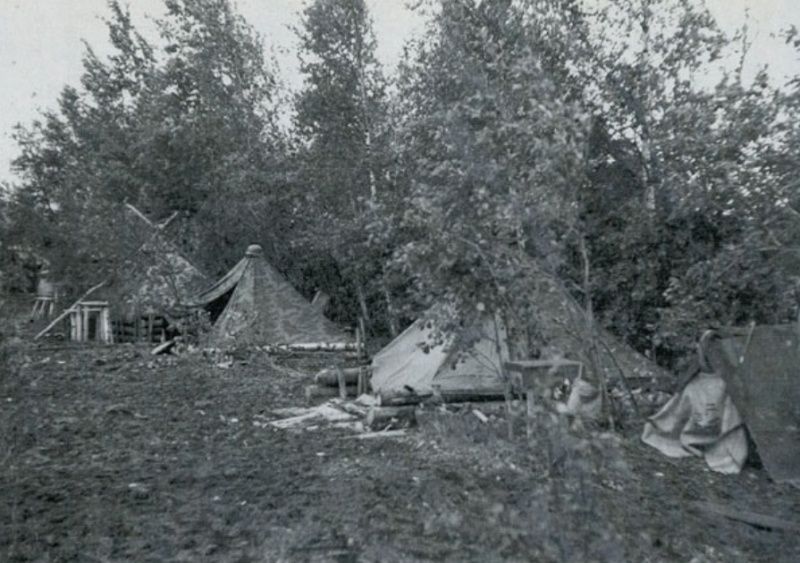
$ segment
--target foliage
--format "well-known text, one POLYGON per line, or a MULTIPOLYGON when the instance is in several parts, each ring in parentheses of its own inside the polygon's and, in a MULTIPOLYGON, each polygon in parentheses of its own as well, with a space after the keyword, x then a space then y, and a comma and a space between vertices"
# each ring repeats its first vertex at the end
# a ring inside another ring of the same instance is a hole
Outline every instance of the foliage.
POLYGON ((270 206, 282 197, 282 148, 270 100, 276 83, 266 65, 259 38, 233 10, 229 2, 217 0, 169 0, 166 17, 159 22, 162 42, 160 49, 149 44, 135 31, 128 13, 116 2, 110 2, 111 17, 107 22, 113 53, 103 61, 87 46, 80 88, 67 86, 62 93, 58 112, 47 113, 30 127, 17 130, 21 153, 13 165, 24 182, 15 192, 11 213, 16 230, 11 234, 22 244, 43 249, 58 275, 80 286, 102 277, 143 242, 141 236, 131 236, 131 218, 125 216, 120 202, 132 202, 156 220, 179 212, 184 228, 178 243, 201 263, 211 264, 222 258, 230 263, 241 255, 241 239, 258 240, 265 235, 263 224, 280 228, 281 206, 270 206))
POLYGON ((467 321, 490 311, 499 311, 504 318, 530 319, 536 315, 529 256, 557 263, 563 237, 574 229, 577 220, 576 189, 584 181, 582 164, 586 130, 585 113, 561 91, 545 55, 536 48, 542 31, 525 8, 534 7, 508 2, 489 3, 444 1, 412 61, 407 61, 400 87, 401 121, 397 145, 408 186, 405 207, 398 210, 396 225, 403 240, 393 254, 393 265, 415 281, 416 300, 427 306, 439 301, 452 304, 467 321))
MULTIPOLYGON (((302 25, 296 32, 300 41, 301 70, 305 77, 305 86, 295 99, 295 131, 298 141, 296 161, 299 190, 298 238, 303 242, 304 251, 312 256, 322 254, 322 263, 327 262, 325 255, 335 260, 337 267, 327 271, 344 277, 355 292, 358 307, 352 307, 349 320, 355 321, 354 311, 369 321, 380 291, 381 251, 367 246, 363 230, 370 211, 369 201, 388 188, 384 172, 388 157, 384 119, 385 107, 385 83, 380 66, 375 57, 375 40, 365 2, 361 0, 318 0, 308 5, 302 15, 302 25)), ((346 301, 335 286, 325 285, 325 289, 341 302, 346 301)))
MULTIPOLYGON (((459 313, 445 323, 473 320, 491 310, 535 334, 537 279, 554 276, 607 327, 664 364, 673 365, 706 326, 781 321, 796 317, 800 261, 800 205, 797 178, 800 130, 800 77, 775 85, 765 68, 749 81, 742 74, 749 43, 746 31, 726 37, 700 0, 625 0, 618 2, 563 0, 426 0, 418 3, 430 22, 424 34, 409 45, 397 76, 388 82, 375 56, 376 43, 365 0, 314 0, 303 10, 298 34, 304 86, 294 99, 291 131, 280 129, 280 87, 259 37, 226 0, 165 0, 167 15, 159 23, 159 42, 145 41, 118 2, 110 1, 108 27, 113 53, 103 60, 87 45, 80 86, 65 86, 55 110, 17 131, 19 185, 10 191, 1 216, 5 261, 11 247, 49 263, 56 276, 84 286, 113 269, 141 243, 142 229, 118 205, 128 200, 157 221, 178 214, 167 235, 212 276, 228 269, 249 242, 261 242, 272 262, 309 298, 319 288, 332 296, 331 313, 348 324, 363 316, 376 335, 438 302, 452 306, 437 309, 459 313)), ((789 28, 784 39, 800 49, 797 28, 789 28)))

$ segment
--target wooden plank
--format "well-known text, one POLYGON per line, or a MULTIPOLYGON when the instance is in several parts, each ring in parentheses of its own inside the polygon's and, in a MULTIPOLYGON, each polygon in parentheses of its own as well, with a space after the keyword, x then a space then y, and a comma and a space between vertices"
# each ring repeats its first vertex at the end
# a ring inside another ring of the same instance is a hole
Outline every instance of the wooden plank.
POLYGON ((704 512, 725 517, 729 519, 739 521, 754 526, 762 528, 773 529, 795 532, 800 532, 800 523, 794 522, 771 516, 745 510, 742 510, 710 502, 696 501, 691 503, 691 506, 704 512))
POLYGON ((157 355, 168 352, 175 344, 175 340, 173 338, 172 340, 166 341, 160 344, 151 350, 151 355, 157 355))
POLYGON ((392 430, 377 432, 370 432, 359 434, 352 436, 346 436, 345 439, 359 439, 357 440, 380 438, 391 438, 404 436, 407 430, 401 429, 399 430, 392 430))
POLYGON ((526 394, 526 433, 528 440, 532 440, 534 431, 535 405, 535 393, 533 390, 529 389, 526 394))

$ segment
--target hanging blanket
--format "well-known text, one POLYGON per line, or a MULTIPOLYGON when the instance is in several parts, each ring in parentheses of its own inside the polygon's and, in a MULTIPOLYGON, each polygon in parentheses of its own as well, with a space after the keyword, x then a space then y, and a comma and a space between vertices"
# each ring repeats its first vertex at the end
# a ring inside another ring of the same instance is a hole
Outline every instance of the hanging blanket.
POLYGON ((710 469, 718 472, 731 474, 740 472, 748 453, 747 439, 742 420, 732 400, 726 391, 725 380, 718 374, 701 371, 656 414, 645 424, 642 440, 669 457, 703 456, 710 469))

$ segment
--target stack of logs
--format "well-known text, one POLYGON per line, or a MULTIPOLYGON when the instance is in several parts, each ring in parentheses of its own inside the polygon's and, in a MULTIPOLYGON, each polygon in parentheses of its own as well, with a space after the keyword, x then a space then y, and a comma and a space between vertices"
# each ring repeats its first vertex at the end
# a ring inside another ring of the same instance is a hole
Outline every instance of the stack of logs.
POLYGON ((317 399, 324 399, 336 397, 344 399, 351 397, 356 397, 369 392, 369 380, 371 368, 367 366, 344 368, 338 367, 323 369, 315 375, 315 383, 305 388, 306 403, 310 403, 317 399))
MULTIPOLYGON (((350 368, 335 367, 321 370, 315 377, 315 384, 307 386, 304 391, 307 403, 311 403, 318 399, 340 398, 342 399, 355 398, 369 392, 370 366, 365 366, 350 368)), ((408 427, 414 425, 416 421, 415 413, 416 405, 412 404, 401 406, 381 406, 375 405, 368 408, 365 415, 364 424, 367 429, 378 431, 408 427)))

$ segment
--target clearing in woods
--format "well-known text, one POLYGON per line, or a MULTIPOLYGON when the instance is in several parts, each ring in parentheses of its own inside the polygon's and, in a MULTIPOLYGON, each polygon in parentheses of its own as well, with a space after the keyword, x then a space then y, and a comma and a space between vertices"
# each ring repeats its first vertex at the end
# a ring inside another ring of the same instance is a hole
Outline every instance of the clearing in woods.
POLYGON ((708 472, 700 460, 669 460, 638 442, 639 424, 621 435, 563 435, 559 426, 544 425, 529 444, 521 423, 514 441, 506 439, 506 423, 498 414, 485 423, 465 409, 423 414, 418 427, 399 439, 345 440, 350 431, 330 428, 292 432, 263 426, 273 409, 302 404, 302 387, 312 381, 314 362, 289 360, 278 363, 259 353, 224 370, 200 356, 152 358, 146 349, 127 346, 90 348, 17 345, 0 378, 0 559, 4 561, 409 561, 421 560, 640 561, 800 561, 800 534, 756 527, 702 511, 690 503, 700 500, 797 521, 800 491, 771 483, 762 469, 748 466, 741 476, 727 477, 708 472))

